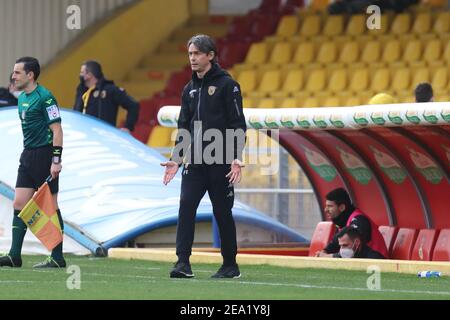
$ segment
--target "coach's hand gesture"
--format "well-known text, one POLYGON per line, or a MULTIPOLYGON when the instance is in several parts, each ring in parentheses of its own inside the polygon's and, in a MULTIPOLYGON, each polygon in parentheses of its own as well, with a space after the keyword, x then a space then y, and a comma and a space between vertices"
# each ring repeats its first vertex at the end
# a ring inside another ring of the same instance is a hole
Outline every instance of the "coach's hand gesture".
POLYGON ((178 166, 179 167, 177 163, 173 161, 168 161, 160 164, 162 166, 166 167, 163 180, 163 183, 166 185, 171 181, 176 174, 178 170, 178 166))
POLYGON ((236 159, 231 163, 231 168, 230 172, 225 176, 228 178, 229 178, 229 182, 233 184, 235 183, 239 183, 241 179, 241 168, 245 166, 240 160, 236 159))

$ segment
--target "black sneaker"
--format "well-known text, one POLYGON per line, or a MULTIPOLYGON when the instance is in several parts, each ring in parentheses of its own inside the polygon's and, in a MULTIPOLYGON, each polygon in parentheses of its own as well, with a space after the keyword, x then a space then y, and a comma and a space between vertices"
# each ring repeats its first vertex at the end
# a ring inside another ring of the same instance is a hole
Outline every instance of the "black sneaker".
POLYGON ((194 277, 194 273, 193 275, 190 264, 185 262, 180 262, 178 261, 174 266, 170 273, 170 278, 192 278, 194 277))
POLYGON ((66 263, 64 259, 60 261, 57 261, 52 258, 53 257, 48 257, 45 261, 37 264, 33 265, 33 268, 64 268, 66 267, 66 263))
POLYGON ((241 274, 239 268, 237 264, 229 266, 222 265, 219 269, 212 277, 213 278, 240 278, 241 276, 241 274))
POLYGON ((4 267, 5 266, 9 267, 13 267, 17 268, 22 266, 22 261, 20 257, 12 257, 9 255, 4 255, 0 257, 0 267, 4 267))

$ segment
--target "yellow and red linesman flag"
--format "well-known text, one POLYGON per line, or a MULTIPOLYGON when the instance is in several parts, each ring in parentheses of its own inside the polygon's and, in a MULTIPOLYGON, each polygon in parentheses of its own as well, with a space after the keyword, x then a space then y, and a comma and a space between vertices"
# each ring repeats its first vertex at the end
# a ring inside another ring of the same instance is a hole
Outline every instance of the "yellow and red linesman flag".
POLYGON ((63 236, 50 189, 47 182, 45 182, 38 190, 22 210, 18 216, 24 221, 27 226, 50 252, 55 247, 63 240, 63 236))

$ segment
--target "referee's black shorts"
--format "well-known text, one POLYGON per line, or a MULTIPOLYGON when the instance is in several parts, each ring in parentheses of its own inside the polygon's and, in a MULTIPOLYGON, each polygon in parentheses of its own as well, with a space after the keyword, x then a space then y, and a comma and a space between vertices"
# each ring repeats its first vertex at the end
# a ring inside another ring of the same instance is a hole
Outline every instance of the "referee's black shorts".
MULTIPOLYGON (((50 170, 52 162, 52 145, 30 149, 24 149, 21 155, 16 184, 16 188, 32 188, 36 190, 42 185, 50 174, 50 170)), ((52 180, 49 185, 52 195, 58 193, 59 187, 59 178, 52 180)))

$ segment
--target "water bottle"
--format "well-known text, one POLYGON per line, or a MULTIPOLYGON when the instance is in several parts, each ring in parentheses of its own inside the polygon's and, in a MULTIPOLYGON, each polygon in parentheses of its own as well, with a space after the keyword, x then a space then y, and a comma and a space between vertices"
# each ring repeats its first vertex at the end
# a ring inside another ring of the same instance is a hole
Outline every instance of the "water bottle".
POLYGON ((437 271, 422 271, 418 273, 418 277, 422 278, 426 278, 441 277, 442 273, 437 271))

